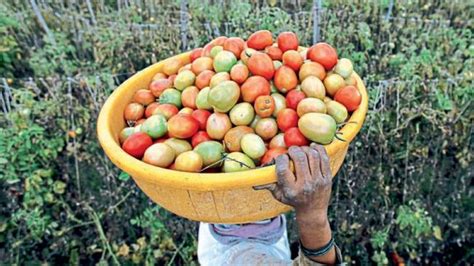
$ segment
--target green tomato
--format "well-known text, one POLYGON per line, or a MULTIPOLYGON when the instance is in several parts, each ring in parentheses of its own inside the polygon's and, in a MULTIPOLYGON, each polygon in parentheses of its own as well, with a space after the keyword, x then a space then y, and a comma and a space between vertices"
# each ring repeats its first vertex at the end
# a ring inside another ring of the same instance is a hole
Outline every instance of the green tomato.
POLYGON ((210 165, 218 161, 223 158, 224 149, 222 144, 216 141, 206 141, 197 145, 194 149, 195 153, 196 152, 202 157, 203 161, 203 165, 206 166, 210 165))
POLYGON ((336 122, 336 123, 340 123, 344 122, 347 118, 348 116, 348 112, 345 106, 340 103, 336 101, 331 100, 331 101, 324 103, 326 104, 327 114, 328 114, 333 117, 336 122))
POLYGON ((335 119, 329 115, 320 113, 306 113, 299 119, 298 123, 298 127, 302 134, 308 139, 319 144, 323 144, 323 145, 331 143, 334 138, 337 129, 337 125, 335 119))
POLYGON ((222 168, 223 172, 234 172, 243 171, 255 168, 255 164, 251 158, 244 154, 240 152, 232 152, 226 156, 226 160, 225 160, 222 168))
POLYGON ((209 87, 206 87, 199 91, 199 92, 196 99, 196 107, 199 109, 212 110, 212 106, 209 104, 208 100, 208 96, 210 89, 209 87))
POLYGON ((142 125, 140 129, 140 130, 148 135, 153 138, 158 138, 164 136, 167 132, 167 123, 166 119, 163 115, 159 114, 155 114, 157 115, 153 115, 146 119, 146 120, 142 125))
POLYGON ((232 52, 223 50, 218 53, 217 54, 214 59, 213 64, 214 68, 216 72, 230 72, 231 68, 237 63, 237 60, 235 56, 232 52))
POLYGON ((207 100, 210 105, 218 112, 225 113, 229 111, 237 102, 240 96, 240 87, 236 82, 232 81, 223 81, 209 91, 207 100))
POLYGON ((169 103, 167 104, 172 104, 179 108, 183 107, 182 106, 181 97, 181 92, 175 89, 171 88, 164 90, 162 94, 161 94, 159 98, 159 102, 162 104, 169 103))
POLYGON ((260 158, 265 154, 266 150, 265 144, 262 138, 259 136, 253 133, 249 133, 244 135, 241 140, 241 148, 243 152, 251 158, 256 160, 260 158))
POLYGON ((246 102, 242 102, 235 105, 231 110, 229 114, 231 122, 235 125, 238 126, 244 126, 248 125, 253 121, 255 114, 254 108, 251 104, 246 102))
POLYGON ((188 70, 181 71, 183 72, 178 73, 174 81, 174 86, 177 90, 181 91, 190 86, 194 84, 196 76, 192 71, 188 70))
POLYGON ((221 46, 215 46, 210 50, 210 54, 211 58, 215 58, 218 53, 222 51, 223 51, 223 47, 221 46))

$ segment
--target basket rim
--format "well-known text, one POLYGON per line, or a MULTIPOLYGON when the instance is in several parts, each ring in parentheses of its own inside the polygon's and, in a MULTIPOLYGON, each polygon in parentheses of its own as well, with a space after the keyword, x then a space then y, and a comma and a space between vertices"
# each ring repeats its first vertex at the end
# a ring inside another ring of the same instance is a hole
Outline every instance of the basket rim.
MULTIPOLYGON (((189 58, 190 52, 186 52, 158 62, 138 72, 117 87, 114 91, 107 99, 100 111, 97 122, 97 133, 98 139, 104 151, 110 160, 118 167, 122 170, 130 174, 134 179, 147 182, 161 186, 200 191, 212 191, 245 188, 276 182, 276 177, 275 166, 269 166, 240 172, 228 173, 194 173, 184 172, 162 168, 148 164, 126 153, 119 144, 118 137, 115 137, 110 126, 109 122, 114 120, 111 118, 117 115, 115 102, 135 83, 144 77, 148 72, 158 73, 167 60, 178 58, 186 65, 190 60, 189 58)), ((340 131, 346 142, 334 139, 332 143, 324 146, 329 156, 342 149, 352 141, 360 130, 364 122, 368 108, 368 96, 366 88, 358 74, 354 71, 354 75, 357 81, 357 86, 362 98, 361 102, 357 110, 353 112, 349 120, 357 123, 347 123, 340 131)))

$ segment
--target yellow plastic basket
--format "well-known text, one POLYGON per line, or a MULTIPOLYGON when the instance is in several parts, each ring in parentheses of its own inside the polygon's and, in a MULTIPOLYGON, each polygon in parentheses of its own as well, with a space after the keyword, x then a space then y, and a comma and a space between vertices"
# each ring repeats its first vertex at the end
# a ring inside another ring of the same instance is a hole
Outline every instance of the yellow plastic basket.
MULTIPOLYGON (((150 66, 134 75, 123 83, 112 93, 103 106, 99 115, 97 126, 98 139, 106 154, 115 165, 132 176, 135 182, 148 197, 161 206, 174 213, 192 220, 216 223, 245 223, 270 218, 291 210, 291 207, 280 203, 274 199, 269 191, 254 191, 253 186, 276 182, 275 166, 270 166, 247 171, 232 173, 189 173, 160 168, 143 162, 129 155, 122 150, 119 143, 119 133, 125 126, 123 115, 124 109, 132 99, 134 94, 138 89, 147 88, 153 77, 156 73, 161 72, 163 66, 167 63, 167 59, 150 66)), ((359 90, 362 96, 362 101, 358 109, 354 111, 349 120, 356 123, 347 123, 341 130, 342 136, 347 142, 335 139, 331 144, 325 146, 330 159, 331 168, 333 175, 337 173, 343 162, 350 143, 359 131, 364 121, 368 106, 368 97, 366 89, 360 77, 355 73, 359 90)), ((189 63, 189 52, 174 56, 180 58, 184 64, 189 63)))

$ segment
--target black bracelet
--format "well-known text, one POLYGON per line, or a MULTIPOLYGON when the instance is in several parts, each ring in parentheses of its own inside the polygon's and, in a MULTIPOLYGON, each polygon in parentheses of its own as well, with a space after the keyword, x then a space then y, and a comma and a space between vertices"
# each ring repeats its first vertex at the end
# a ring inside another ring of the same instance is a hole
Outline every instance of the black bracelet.
POLYGON ((333 248, 334 244, 334 239, 335 238, 331 237, 330 241, 324 246, 318 249, 309 249, 305 248, 301 242, 301 240, 299 241, 301 250, 306 257, 314 257, 321 256, 326 254, 333 248))

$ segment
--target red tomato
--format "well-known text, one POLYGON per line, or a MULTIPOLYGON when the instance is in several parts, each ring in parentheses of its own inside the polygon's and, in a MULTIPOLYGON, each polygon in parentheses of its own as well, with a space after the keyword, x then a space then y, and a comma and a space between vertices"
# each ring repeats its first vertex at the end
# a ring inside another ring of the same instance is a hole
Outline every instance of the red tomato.
POLYGON ((145 117, 147 117, 147 118, 151 116, 151 114, 152 116, 154 111, 160 104, 158 102, 154 102, 152 103, 146 107, 145 112, 145 117))
POLYGON ((257 115, 258 115, 262 118, 269 117, 271 116, 275 108, 275 102, 272 96, 268 95, 262 95, 257 97, 254 104, 254 108, 257 115))
POLYGON ((288 129, 284 134, 284 139, 285 143, 288 147, 295 146, 306 146, 310 143, 309 142, 296 126, 292 128, 288 129))
POLYGON ((305 96, 304 92, 297 90, 292 90, 286 94, 286 103, 287 107, 292 109, 296 110, 298 103, 305 98, 306 98, 306 94, 305 96))
POLYGON ((260 76, 253 76, 251 77, 250 77, 242 84, 241 89, 241 93, 243 101, 251 103, 253 103, 258 96, 263 95, 270 95, 271 91, 270 83, 264 78, 260 76))
POLYGON ((270 80, 273 76, 275 71, 272 60, 267 54, 259 52, 254 52, 248 60, 247 65, 249 69, 250 72, 254 75, 262 76, 268 80, 270 80))
POLYGON ((192 137, 199 129, 199 122, 190 115, 186 114, 177 114, 169 119, 168 122, 168 130, 169 134, 177 138, 185 139, 188 138, 192 137))
POLYGON ((161 79, 154 80, 150 83, 149 88, 149 89, 155 97, 159 97, 164 90, 172 87, 172 82, 167 78, 163 78, 161 79))
POLYGON ((212 140, 209 136, 207 132, 205 131, 199 131, 194 135, 192 136, 191 143, 193 148, 197 146, 199 144, 205 141, 209 141, 212 140))
POLYGON ((143 117, 145 110, 145 109, 142 104, 136 103, 131 103, 129 104, 128 104, 124 111, 124 116, 125 120, 131 121, 135 121, 140 119, 143 117))
POLYGON ((277 124, 279 129, 284 132, 290 128, 297 127, 298 125, 298 121, 299 117, 296 111, 292 109, 288 108, 285 108, 278 113, 277 118, 277 124))
POLYGON ((198 121, 200 130, 205 130, 206 128, 207 121, 209 117, 211 114, 212 113, 207 110, 199 109, 193 111, 192 116, 194 119, 198 121))
POLYGON ((279 91, 285 93, 294 89, 295 89, 298 83, 298 79, 296 74, 293 70, 292 68, 282 65, 284 66, 279 67, 275 73, 274 81, 274 85, 276 86, 279 91))
POLYGON ((262 158, 261 161, 261 165, 264 165, 270 163, 277 157, 282 154, 288 153, 286 148, 278 147, 276 148, 272 148, 268 150, 262 158))
POLYGON ((274 60, 281 60, 283 52, 278 47, 274 46, 269 46, 265 48, 265 53, 267 53, 273 61, 274 60))
POLYGON ((308 49, 307 56, 311 61, 317 62, 324 66, 326 70, 330 70, 331 69, 336 65, 338 60, 338 56, 336 51, 333 47, 326 43, 322 42, 314 45, 308 49))
POLYGON ((203 48, 201 55, 201 57, 210 57, 210 53, 211 49, 215 46, 211 41, 210 43, 206 44, 203 48))
POLYGON ((226 40, 225 41, 223 45, 223 49, 229 51, 233 53, 237 59, 239 59, 241 53, 244 48, 245 44, 245 41, 242 39, 238 37, 231 37, 226 40))
POLYGON ((196 77, 195 81, 195 85, 198 89, 202 89, 208 86, 209 86, 211 78, 214 76, 215 72, 210 70, 204 70, 198 75, 196 77))
POLYGON ((297 50, 299 45, 298 40, 298 39, 295 33, 291 32, 284 32, 280 33, 277 39, 278 46, 284 54, 287 50, 297 50))
POLYGON ((239 84, 242 84, 247 79, 249 75, 249 71, 246 65, 241 64, 237 64, 233 66, 230 72, 230 76, 232 80, 233 80, 239 84))
POLYGON ((190 87, 185 88, 182 93, 181 96, 182 105, 185 107, 191 108, 192 109, 196 109, 196 99, 199 92, 199 90, 197 87, 193 86, 188 86, 190 87))
POLYGON ((285 52, 284 51, 282 58, 283 65, 285 65, 291 68, 295 71, 297 72, 300 68, 304 61, 303 58, 300 53, 294 50, 289 50, 285 52))
POLYGON ((141 132, 136 132, 129 136, 124 142, 122 146, 123 150, 129 154, 136 158, 142 158, 147 148, 151 146, 153 143, 152 138, 145 133, 141 132))
POLYGON ((203 48, 196 48, 192 50, 190 54, 190 61, 192 62, 198 58, 201 57, 202 52, 203 48))
POLYGON ((141 104, 146 106, 147 105, 153 102, 155 102, 155 97, 150 90, 146 89, 140 89, 134 93, 133 101, 141 104))
POLYGON ((167 120, 171 118, 172 116, 176 115, 179 111, 177 107, 175 105, 171 104, 161 104, 157 107, 156 107, 152 114, 159 114, 157 113, 164 115, 167 120))
POLYGON ((347 109, 349 112, 356 110, 360 104, 361 100, 361 95, 357 88, 354 86, 347 86, 342 88, 337 91, 334 97, 334 100, 344 105, 347 109))
POLYGON ((267 30, 262 30, 255 32, 252 35, 251 34, 247 40, 247 46, 254 49, 258 50, 262 50, 269 46, 273 44, 273 40, 271 32, 267 30))

